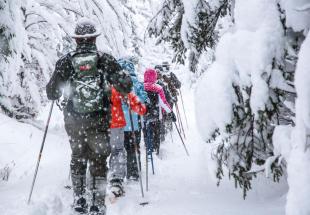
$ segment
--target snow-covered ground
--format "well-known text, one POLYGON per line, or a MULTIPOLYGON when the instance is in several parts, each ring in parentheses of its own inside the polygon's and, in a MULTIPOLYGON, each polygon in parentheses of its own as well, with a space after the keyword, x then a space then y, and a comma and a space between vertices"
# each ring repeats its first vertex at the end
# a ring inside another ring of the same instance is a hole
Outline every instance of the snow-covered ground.
MULTIPOLYGON (((195 122, 192 91, 188 90, 183 90, 186 103, 186 111, 189 121, 186 143, 191 156, 187 157, 176 132, 172 133, 173 143, 169 135, 163 145, 160 157, 155 157, 155 175, 150 175, 150 189, 145 198, 151 204, 144 206, 140 206, 141 198, 138 184, 126 184, 126 195, 114 204, 107 202, 108 208, 107 215, 174 215, 178 214, 187 215, 254 215, 258 214, 273 215, 279 215, 284 214, 285 206, 285 185, 272 184, 266 185, 266 181, 262 178, 256 181, 255 189, 250 191, 247 199, 243 200, 240 191, 234 188, 231 181, 223 181, 220 187, 216 187, 216 183, 208 172, 209 156, 208 147, 202 140, 198 134, 195 122)), ((70 184, 69 177, 69 167, 70 149, 67 136, 61 128, 61 121, 60 112, 53 115, 51 129, 47 137, 39 172, 30 207, 26 204, 33 175, 38 152, 40 147, 43 131, 27 124, 19 123, 0 114, 0 162, 1 168, 4 164, 15 165, 8 182, 0 181, 0 207, 1 215, 69 215, 72 201, 72 190, 63 189, 65 185, 70 184)), ((143 161, 143 176, 145 172, 144 159, 143 161)))

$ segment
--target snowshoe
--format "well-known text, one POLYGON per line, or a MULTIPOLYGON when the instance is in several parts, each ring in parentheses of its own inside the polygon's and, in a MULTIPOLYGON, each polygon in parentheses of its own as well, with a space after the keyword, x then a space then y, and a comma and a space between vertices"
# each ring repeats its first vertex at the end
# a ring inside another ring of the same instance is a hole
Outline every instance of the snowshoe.
POLYGON ((88 215, 106 215, 106 207, 104 206, 100 206, 102 207, 94 206, 95 205, 91 206, 89 211, 88 215))
POLYGON ((119 179, 114 179, 110 181, 110 183, 108 191, 109 199, 112 204, 115 203, 118 198, 124 196, 125 193, 124 188, 122 183, 123 181, 119 179))
POLYGON ((110 182, 109 191, 115 195, 115 197, 120 197, 124 195, 125 193, 123 185, 123 180, 119 179, 112 179, 110 182))
POLYGON ((88 207, 86 199, 83 197, 79 197, 80 198, 76 198, 74 201, 73 206, 74 211, 81 214, 86 214, 87 212, 88 207))

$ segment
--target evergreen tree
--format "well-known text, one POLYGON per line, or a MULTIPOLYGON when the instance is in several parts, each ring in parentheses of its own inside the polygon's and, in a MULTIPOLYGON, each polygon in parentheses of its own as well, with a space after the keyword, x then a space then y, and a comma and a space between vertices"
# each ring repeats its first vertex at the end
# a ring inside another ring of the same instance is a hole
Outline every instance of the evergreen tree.
POLYGON ((175 53, 174 61, 184 64, 187 54, 190 68, 190 71, 196 72, 200 56, 208 48, 214 48, 218 37, 218 33, 216 28, 219 18, 225 16, 229 7, 229 1, 225 0, 217 1, 219 0, 209 1, 201 0, 193 1, 169 0, 163 2, 161 8, 156 15, 151 21, 148 27, 149 35, 157 38, 157 43, 166 42, 170 43, 175 53))
POLYGON ((237 12, 241 10, 233 33, 229 32, 221 38, 217 50, 217 57, 210 70, 214 75, 207 74, 209 80, 203 85, 209 85, 213 82, 222 80, 222 75, 226 85, 219 84, 213 88, 204 89, 207 100, 214 92, 219 92, 218 97, 225 97, 227 101, 222 104, 220 99, 214 102, 210 101, 207 105, 222 105, 229 108, 225 111, 229 112, 225 121, 217 121, 215 112, 207 113, 208 129, 212 134, 208 142, 214 144, 215 150, 213 156, 218 165, 216 176, 221 180, 224 175, 224 168, 228 168, 229 175, 235 180, 235 185, 243 189, 244 197, 251 186, 251 180, 260 172, 264 172, 275 181, 279 181, 285 170, 286 163, 281 154, 274 154, 273 136, 275 128, 280 125, 295 125, 294 110, 295 91, 293 82, 296 62, 296 54, 300 46, 300 34, 294 33, 285 26, 285 13, 275 1, 261 1, 260 5, 269 11, 262 10, 259 14, 254 15, 265 16, 258 25, 256 17, 248 17, 249 21, 241 19, 244 4, 249 7, 253 6, 258 2, 248 3, 236 2, 237 12), (252 46, 257 47, 257 51, 251 48, 247 50, 247 46, 252 46), (224 88, 225 91, 216 89, 214 88, 224 88), (270 30, 274 27, 277 31, 270 30), (268 46, 271 42, 274 46, 268 46), (234 42, 239 43, 234 46, 234 42), (269 29, 268 25, 273 26, 269 29))
POLYGON ((0 107, 3 112, 12 117, 23 120, 33 118, 38 114, 40 107, 47 102, 45 94, 45 86, 53 70, 57 59, 66 53, 73 50, 75 45, 74 41, 70 36, 78 19, 85 16, 93 19, 98 22, 101 28, 103 29, 102 34, 98 39, 98 49, 112 53, 117 57, 123 55, 131 45, 131 41, 132 27, 133 23, 125 16, 131 12, 125 6, 125 2, 105 0, 103 1, 93 0, 89 1, 83 0, 44 0, 27 0, 23 1, 19 0, 0 0, 1 17, 0 28, 0 55, 5 57, 0 57, 0 107))

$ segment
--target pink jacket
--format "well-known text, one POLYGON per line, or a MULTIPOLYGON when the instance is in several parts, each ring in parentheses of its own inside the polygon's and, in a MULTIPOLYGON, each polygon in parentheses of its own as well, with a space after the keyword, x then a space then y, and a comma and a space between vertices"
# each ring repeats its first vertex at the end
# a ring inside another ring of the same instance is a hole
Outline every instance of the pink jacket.
POLYGON ((144 87, 145 91, 153 92, 158 93, 159 97, 159 101, 160 105, 166 112, 170 113, 172 110, 169 104, 166 99, 163 89, 160 85, 156 84, 157 78, 157 72, 153 69, 149 69, 151 68, 147 69, 146 70, 144 74, 144 87))

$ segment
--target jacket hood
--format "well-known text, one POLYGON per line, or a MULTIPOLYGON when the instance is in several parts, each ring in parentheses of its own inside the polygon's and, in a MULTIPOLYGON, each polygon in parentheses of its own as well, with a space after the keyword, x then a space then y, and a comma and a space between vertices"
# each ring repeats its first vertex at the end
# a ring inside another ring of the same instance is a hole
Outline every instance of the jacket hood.
POLYGON ((125 59, 119 59, 118 62, 119 64, 122 68, 123 69, 128 71, 131 76, 136 76, 134 64, 129 60, 125 59))
POLYGON ((151 68, 147 69, 146 70, 144 74, 144 83, 155 83, 157 79, 157 72, 153 69, 149 69, 151 68))

